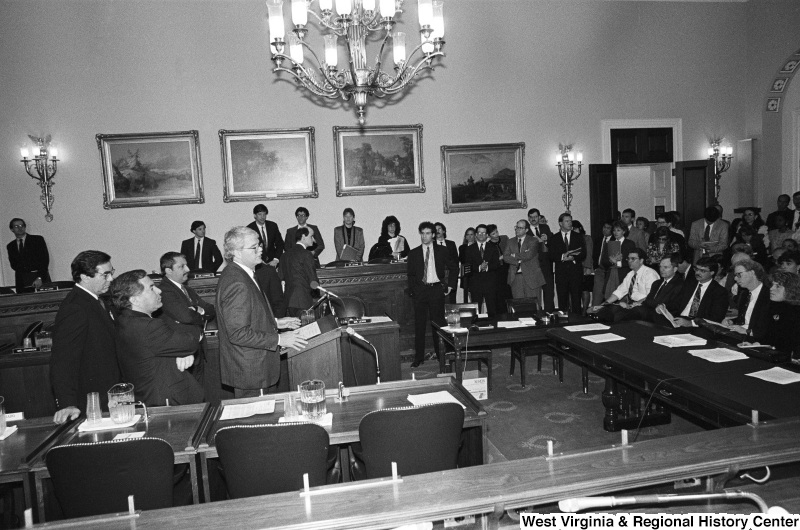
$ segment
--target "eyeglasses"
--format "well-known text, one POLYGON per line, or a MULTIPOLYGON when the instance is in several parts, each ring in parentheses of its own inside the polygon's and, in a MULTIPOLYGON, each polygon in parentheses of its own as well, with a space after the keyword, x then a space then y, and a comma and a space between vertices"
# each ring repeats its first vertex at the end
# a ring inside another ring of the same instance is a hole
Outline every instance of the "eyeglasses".
POLYGON ((263 249, 263 245, 262 244, 258 244, 258 245, 251 247, 247 247, 242 250, 252 250, 263 249))
POLYGON ((526 227, 515 226, 514 229, 517 230, 526 230, 526 227))
POLYGON ((627 259, 627 261, 635 261, 641 259, 638 257, 629 257, 625 259, 627 259))
POLYGON ((710 269, 706 269, 697 267, 695 269, 697 273, 706 274, 711 272, 711 270, 710 269))
POLYGON ((740 272, 734 273, 734 278, 740 278, 746 273, 751 271, 742 271, 740 272))
POLYGON ((101 272, 96 273, 100 276, 104 277, 106 279, 112 279, 115 272, 114 268, 109 271, 101 272))
POLYGON ((13 229, 25 228, 25 225, 13 225, 12 228, 13 229))

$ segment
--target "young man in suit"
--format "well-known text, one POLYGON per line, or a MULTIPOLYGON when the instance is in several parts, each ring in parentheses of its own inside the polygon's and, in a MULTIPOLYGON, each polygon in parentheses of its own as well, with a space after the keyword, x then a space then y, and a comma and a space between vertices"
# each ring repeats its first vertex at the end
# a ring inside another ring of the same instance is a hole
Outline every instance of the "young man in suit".
POLYGON ((287 229, 285 238, 286 242, 296 242, 295 233, 299 228, 308 228, 313 231, 314 237, 314 244, 306 248, 312 255, 315 261, 315 265, 319 267, 319 256, 325 248, 325 245, 320 231, 317 226, 307 223, 307 220, 310 215, 308 210, 304 207, 298 207, 295 212, 298 225, 287 229))
MULTIPOLYGON (((419 225, 421 245, 411 250, 408 255, 408 270, 407 274, 409 290, 413 298, 415 325, 415 357, 411 367, 416 368, 424 363, 425 351, 425 334, 430 320, 444 326, 444 297, 456 288, 458 272, 458 262, 452 260, 446 248, 433 243, 435 228, 433 223, 426 221, 419 225)), ((438 342, 433 334, 435 350, 438 342)))
POLYGON ((275 318, 269 303, 256 282, 254 269, 261 261, 262 250, 257 233, 246 227, 239 226, 227 231, 224 240, 224 256, 228 262, 219 279, 216 296, 216 304, 219 335, 221 378, 223 384, 233 387, 235 398, 252 397, 277 390, 280 374, 280 349, 286 347, 301 350, 308 342, 291 331, 298 328, 300 323, 296 318, 275 318), (290 331, 278 332, 282 328, 289 328, 290 331))
POLYGON ((645 232, 641 230, 635 225, 636 215, 635 210, 628 208, 622 211, 621 220, 625 225, 627 232, 626 238, 633 242, 637 248, 647 251, 648 245, 649 235, 645 232))
MULTIPOLYGON (((507 282, 511 287, 513 298, 539 298, 542 289, 546 282, 546 276, 542 271, 539 258, 541 249, 544 245, 540 241, 540 237, 530 234, 531 226, 527 220, 519 219, 515 226, 515 237, 509 239, 504 254, 504 260, 509 266, 507 282)), ((546 301, 538 300, 542 303, 547 307, 546 301)), ((546 236, 542 229, 541 235, 546 236)), ((550 262, 548 258, 547 262, 549 267, 550 262)))
POLYGON ((550 240, 549 251, 555 266, 555 281, 560 310, 565 312, 569 311, 575 314, 582 314, 582 309, 581 297, 583 276, 583 262, 586 256, 585 240, 581 234, 572 231, 572 216, 568 213, 562 213, 558 219, 560 230, 550 240))
MULTIPOLYGON (((471 270, 469 289, 470 296, 472 303, 477 303, 479 308, 484 301, 489 318, 494 317, 497 312, 496 297, 496 272, 501 266, 499 249, 497 245, 489 244, 486 224, 480 224, 475 228, 476 238, 475 244, 467 246, 465 250, 465 264, 469 266, 471 270)), ((506 312, 504 307, 501 312, 506 312)))
POLYGON ((355 220, 354 210, 348 207, 343 210, 343 225, 334 229, 334 245, 336 252, 336 260, 343 260, 342 255, 345 245, 352 248, 357 256, 349 261, 362 261, 365 248, 365 242, 363 234, 363 230, 359 227, 354 226, 355 220))
POLYGON ((55 319, 50 367, 50 376, 56 403, 54 422, 59 424, 78 417, 86 408, 87 393, 97 391, 100 395, 101 407, 107 409, 107 390, 121 380, 116 351, 116 334, 114 322, 104 302, 100 297, 108 291, 114 272, 109 255, 101 251, 90 250, 79 253, 71 264, 72 279, 77 283, 60 305, 55 319))
POLYGON ((735 280, 739 288, 737 307, 738 311, 737 317, 733 319, 727 318, 723 320, 722 324, 739 333, 744 337, 751 337, 760 340, 764 338, 768 325, 768 320, 771 316, 769 310, 769 286, 765 284, 766 274, 762 266, 757 262, 750 260, 743 260, 736 263, 733 269, 735 280))
POLYGON ((161 292, 144 270, 132 270, 122 274, 113 281, 110 288, 111 299, 119 315, 116 322, 117 330, 117 352, 123 378, 134 385, 134 397, 149 406, 182 405, 201 403, 204 399, 203 388, 187 370, 193 365, 203 332, 192 325, 179 323, 166 316, 157 319, 152 316, 162 305, 161 292))
POLYGON ((206 224, 202 221, 196 220, 191 225, 191 231, 195 236, 182 242, 180 252, 186 259, 191 270, 202 270, 216 273, 224 261, 215 240, 206 237, 206 224))
POLYGON ((258 204, 253 209, 254 221, 246 226, 258 234, 259 240, 262 247, 261 260, 274 268, 278 266, 279 260, 284 251, 284 240, 276 223, 267 220, 268 208, 263 204, 258 204))
MULTIPOLYGON (((161 292, 162 314, 175 322, 193 327, 198 334, 203 335, 205 325, 216 317, 216 311, 213 305, 203 299, 190 287, 186 284, 188 277, 189 269, 185 256, 175 252, 168 252, 160 257, 160 268, 164 278, 159 285, 161 292)), ((206 400, 210 402, 218 402, 220 398, 221 383, 219 369, 219 354, 217 350, 210 359, 204 336, 199 345, 194 364, 190 370, 192 374, 203 387, 206 400)))
POLYGON ((728 246, 728 225, 724 221, 720 219, 720 211, 713 206, 708 206, 704 212, 704 218, 694 221, 691 226, 688 245, 694 252, 694 262, 704 256, 710 256, 721 255, 728 246))
POLYGON ((540 271, 543 276, 545 283, 542 287, 542 296, 543 300, 540 301, 546 311, 551 312, 555 309, 555 287, 553 271, 553 262, 549 252, 549 238, 553 235, 550 227, 542 221, 542 217, 538 208, 532 208, 527 212, 529 225, 528 235, 537 237, 539 241, 537 256, 540 271))
POLYGON ((287 308, 287 315, 299 318, 303 310, 309 309, 314 303, 311 286, 312 282, 319 283, 312 255, 308 250, 315 242, 315 232, 310 227, 298 228, 294 233, 295 240, 282 256, 280 266, 285 282, 285 296, 287 308))
MULTIPOLYGON (((716 322, 721 322, 724 318, 727 311, 728 297, 725 289, 714 280, 719 268, 717 260, 711 257, 702 257, 693 268, 693 274, 683 282, 682 288, 676 302, 677 310, 670 310, 676 324, 682 327, 696 327, 695 319, 706 319, 716 322)), ((653 321, 657 324, 669 327, 671 326, 664 315, 664 308, 658 305, 653 321)))
POLYGON ((43 284, 51 281, 48 269, 49 263, 49 255, 46 243, 42 236, 27 234, 25 221, 19 218, 15 218, 10 221, 9 226, 16 238, 7 245, 8 256, 11 268, 15 271, 15 283, 17 292, 24 288, 31 287, 38 288, 43 284))
MULTIPOLYGON (((451 260, 459 262, 459 257, 457 245, 452 241, 448 239, 445 225, 439 221, 434 224, 436 230, 435 237, 435 244, 446 247, 451 260)), ((447 297, 446 303, 456 304, 457 289, 453 289, 447 297)))

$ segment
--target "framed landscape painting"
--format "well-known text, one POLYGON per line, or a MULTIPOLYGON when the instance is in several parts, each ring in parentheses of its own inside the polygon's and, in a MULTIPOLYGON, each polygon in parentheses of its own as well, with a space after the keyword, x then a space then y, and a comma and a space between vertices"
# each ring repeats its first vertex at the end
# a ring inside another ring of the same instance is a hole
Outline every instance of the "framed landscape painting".
POLYGON ((417 125, 377 127, 333 127, 337 178, 337 196, 424 192, 425 188, 422 170, 422 124, 417 125))
POLYGON ((527 203, 524 188, 524 143, 509 143, 505 144, 470 145, 458 146, 441 146, 444 213, 504 209, 527 208, 527 203))
POLYGON ((203 203, 204 199, 200 158, 198 130, 178 132, 129 134, 97 134, 96 139, 101 158, 104 186, 103 206, 107 209, 116 208, 203 203))
POLYGON ((236 130, 219 130, 221 148, 224 183, 223 202, 258 201, 267 199, 318 198, 315 161, 314 127, 294 129, 236 130))

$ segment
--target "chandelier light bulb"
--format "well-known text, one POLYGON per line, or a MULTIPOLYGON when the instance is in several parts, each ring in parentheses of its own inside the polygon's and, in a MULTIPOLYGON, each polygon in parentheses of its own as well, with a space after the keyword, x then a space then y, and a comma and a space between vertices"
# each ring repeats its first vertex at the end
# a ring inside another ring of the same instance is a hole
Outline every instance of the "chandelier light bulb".
POLYGON ((396 7, 395 0, 380 0, 380 4, 379 4, 381 16, 385 18, 393 18, 396 12, 396 7))
POLYGON ((266 3, 268 10, 269 18, 270 42, 282 41, 285 35, 284 22, 282 8, 283 0, 267 0, 266 3))
POLYGON ((556 154, 555 160, 557 165, 559 165, 562 163, 563 159, 563 156, 560 152, 556 154))
POLYGON ((582 152, 578 152, 577 155, 577 159, 578 163, 582 163, 583 157, 582 152))
POLYGON ((364 11, 373 12, 375 11, 375 0, 362 0, 362 6, 364 10, 364 11))
POLYGON ((431 37, 434 38, 444 38, 444 28, 443 5, 443 0, 433 0, 432 7, 432 27, 433 29, 431 37))
POLYGON ((401 64, 405 62, 406 58, 406 53, 405 42, 406 34, 403 32, 396 32, 393 36, 393 55, 395 64, 401 64))
POLYGON ((320 10, 325 11, 331 11, 332 9, 332 0, 319 0, 319 6, 320 10))
POLYGON ((55 147, 51 147, 49 151, 49 155, 53 158, 55 159, 57 157, 58 153, 58 149, 55 147))
POLYGON ((292 7, 292 20, 295 26, 305 26, 307 23, 308 13, 306 0, 292 0, 291 9, 292 7))
POLYGON ((23 159, 27 159, 29 155, 29 152, 27 148, 21 148, 20 151, 21 155, 23 159))
POLYGON ((336 0, 336 9, 337 13, 341 16, 346 15, 350 15, 352 11, 352 0, 336 0))
POLYGON ((418 5, 418 10, 419 22, 420 26, 431 26, 433 17, 433 13, 432 0, 419 0, 418 5))
POLYGON ((338 63, 338 57, 337 36, 333 34, 323 36, 324 41, 325 51, 325 61, 328 66, 332 67, 336 67, 338 63))
POLYGON ((304 60, 303 48, 299 40, 295 34, 290 34, 287 39, 289 46, 290 55, 292 60, 293 61, 298 64, 302 64, 304 60))

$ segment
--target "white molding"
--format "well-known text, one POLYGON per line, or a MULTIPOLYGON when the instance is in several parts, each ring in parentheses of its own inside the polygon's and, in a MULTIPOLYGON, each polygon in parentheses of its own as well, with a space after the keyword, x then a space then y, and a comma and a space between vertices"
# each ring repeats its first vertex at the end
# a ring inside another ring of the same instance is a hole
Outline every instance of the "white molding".
POLYGON ((800 108, 796 108, 792 110, 792 175, 792 190, 796 190, 800 189, 800 108))

